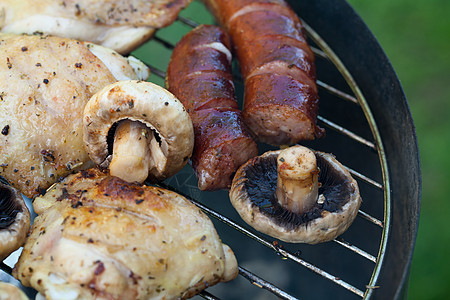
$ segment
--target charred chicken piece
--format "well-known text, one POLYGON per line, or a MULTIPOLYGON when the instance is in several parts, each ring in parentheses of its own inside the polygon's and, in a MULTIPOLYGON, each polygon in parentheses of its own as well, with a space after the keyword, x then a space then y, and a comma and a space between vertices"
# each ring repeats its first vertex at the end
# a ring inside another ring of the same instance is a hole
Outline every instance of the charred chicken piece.
POLYGON ((102 172, 98 169, 91 169, 70 175, 63 182, 59 183, 44 196, 36 198, 33 205, 38 214, 21 256, 12 274, 26 286, 32 286, 48 299, 182 299, 191 297, 208 286, 235 278, 238 272, 237 263, 232 250, 222 243, 209 218, 198 208, 185 198, 173 192, 161 188, 131 184, 102 172))
POLYGON ((151 37, 157 29, 171 24, 176 18, 181 9, 187 6, 193 0, 152 0, 148 1, 138 0, 81 0, 47 1, 25 0, 21 1, 11 0, 3 0, 0 4, 2 15, 0 26, 1 32, 14 33, 22 33, 33 34, 37 32, 47 34, 93 42, 115 50, 120 53, 125 54, 130 52, 151 37))
POLYGON ((135 59, 122 57, 114 51, 97 45, 56 37, 24 36, 0 34, 0 175, 4 177, 16 188, 29 197, 33 197, 47 188, 59 178, 67 175, 77 167, 89 161, 89 157, 84 148, 82 129, 82 119, 84 107, 92 95, 108 84, 125 79, 143 79, 148 77, 148 68, 135 59))

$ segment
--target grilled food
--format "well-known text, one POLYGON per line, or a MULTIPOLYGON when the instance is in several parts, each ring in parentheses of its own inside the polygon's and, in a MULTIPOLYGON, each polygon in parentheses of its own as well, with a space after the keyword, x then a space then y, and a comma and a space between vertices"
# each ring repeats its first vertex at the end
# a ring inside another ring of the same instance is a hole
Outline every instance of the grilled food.
POLYGON ((16 250, 24 244, 30 227, 30 213, 23 199, 17 190, 8 185, 4 184, 0 182, 0 260, 2 260, 9 256, 12 252, 16 250))
POLYGON ((198 185, 201 190, 216 190, 230 187, 232 178, 238 167, 257 154, 257 146, 248 131, 243 121, 241 112, 238 108, 231 71, 231 48, 228 35, 218 27, 210 25, 201 25, 190 32, 182 38, 173 51, 167 72, 166 83, 167 88, 183 103, 192 118, 195 134, 195 143, 192 164, 198 179, 198 185))
POLYGON ((229 32, 245 83, 245 91, 243 113, 244 120, 261 142, 277 145, 295 143, 301 140, 309 140, 322 135, 324 131, 316 125, 316 121, 318 110, 318 99, 315 70, 314 56, 306 41, 301 21, 284 0, 204 0, 220 24, 229 32))
POLYGON ((107 86, 93 96, 85 106, 83 118, 83 134, 86 148, 93 162, 110 169, 110 174, 129 182, 136 181, 142 183, 147 178, 154 182, 161 181, 175 174, 186 165, 192 153, 194 142, 194 133, 191 119, 182 104, 167 90, 155 84, 144 81, 128 80, 130 81, 121 81, 107 86), (114 141, 111 146, 107 138, 114 141))
POLYGON ((63 182, 59 183, 44 196, 36 198, 33 205, 38 214, 21 256, 12 274, 25 285, 33 287, 49 299, 175 299, 191 297, 208 286, 235 278, 238 272, 236 259, 228 246, 222 244, 210 220, 192 203, 176 193, 160 188, 128 183, 94 168, 67 177, 63 182))
MULTIPOLYGON (((95 45, 57 37, 14 35, 1 34, 0 40, 0 175, 8 179, 11 184, 27 196, 32 197, 40 193, 61 177, 65 176, 78 166, 87 162, 89 158, 84 148, 82 129, 82 116, 85 105, 92 95, 108 84, 115 82, 120 79, 140 79, 128 60, 111 50, 95 45)), ((147 69, 144 65, 134 61, 140 71, 147 69)), ((141 75, 146 78, 149 74, 144 71, 141 75)))
POLYGON ((152 0, 148 1, 138 0, 72 0, 56 1, 22 0, 0 0, 0 6, 2 17, 0 23, 1 32, 14 33, 25 33, 32 34, 37 32, 87 41, 105 46, 123 54, 128 53, 151 37, 157 28, 170 25, 175 19, 180 11, 189 4, 192 0, 152 0))
POLYGON ((234 179, 229 195, 232 204, 244 221, 257 230, 272 237, 291 243, 304 243, 315 244, 330 241, 336 238, 348 229, 355 219, 362 201, 360 195, 358 184, 348 171, 332 154, 316 151, 297 145, 281 150, 267 152, 260 156, 254 158, 239 168, 234 179))

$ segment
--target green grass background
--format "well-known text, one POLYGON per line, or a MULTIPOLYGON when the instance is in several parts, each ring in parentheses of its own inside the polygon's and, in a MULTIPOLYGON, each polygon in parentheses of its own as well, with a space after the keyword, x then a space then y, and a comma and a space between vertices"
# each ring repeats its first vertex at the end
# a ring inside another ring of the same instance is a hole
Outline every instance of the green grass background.
POLYGON ((450 265, 447 258, 450 253, 450 172, 450 155, 448 154, 450 145, 450 0, 382 0, 374 1, 348 0, 372 31, 384 49, 399 77, 408 100, 416 128, 420 151, 422 174, 422 187, 421 210, 418 233, 411 272, 408 299, 450 299, 450 265))

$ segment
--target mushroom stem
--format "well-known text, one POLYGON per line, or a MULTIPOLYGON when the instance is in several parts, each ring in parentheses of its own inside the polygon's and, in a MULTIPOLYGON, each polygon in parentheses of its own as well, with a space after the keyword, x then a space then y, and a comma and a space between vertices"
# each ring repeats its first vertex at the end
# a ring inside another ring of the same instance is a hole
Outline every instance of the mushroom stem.
POLYGON ((279 154, 277 160, 277 185, 276 194, 279 204, 288 210, 299 214, 303 214, 314 206, 318 198, 318 175, 319 171, 317 167, 316 158, 314 152, 307 148, 302 146, 295 146, 282 150, 279 154))
POLYGON ((112 159, 109 166, 111 176, 112 175, 118 177, 128 182, 137 182, 141 183, 149 176, 150 156, 149 141, 152 139, 153 135, 152 131, 147 128, 145 124, 137 121, 123 120, 119 122, 115 132, 112 159))

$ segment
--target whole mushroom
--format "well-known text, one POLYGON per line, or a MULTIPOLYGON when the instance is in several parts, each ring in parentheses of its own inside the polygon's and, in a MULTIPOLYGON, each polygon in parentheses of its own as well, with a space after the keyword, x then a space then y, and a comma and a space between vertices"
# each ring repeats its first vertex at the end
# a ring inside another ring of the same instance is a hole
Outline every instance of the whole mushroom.
POLYGON ((273 237, 287 242, 315 244, 332 240, 347 230, 357 215, 361 202, 358 185, 345 167, 341 164, 330 154, 311 150, 302 146, 293 146, 282 150, 270 151, 252 159, 240 167, 233 180, 230 192, 230 200, 244 221, 259 231, 273 237))
POLYGON ((186 165, 192 154, 194 142, 194 134, 192 122, 183 105, 167 90, 153 83, 143 81, 129 80, 119 82, 109 85, 94 95, 85 106, 83 124, 83 137, 87 151, 93 162, 105 168, 109 167, 111 175, 118 177, 128 182, 142 182, 148 178, 153 181, 159 181, 173 175, 186 165))
POLYGON ((26 238, 30 227, 30 213, 21 195, 12 186, 0 183, 0 260, 2 260, 8 256, 14 251, 24 244, 26 238))

